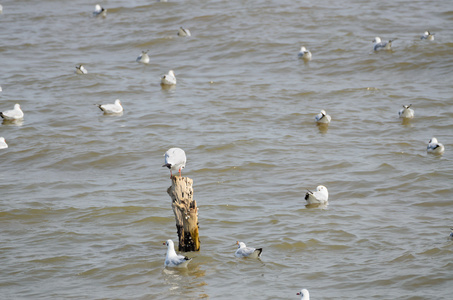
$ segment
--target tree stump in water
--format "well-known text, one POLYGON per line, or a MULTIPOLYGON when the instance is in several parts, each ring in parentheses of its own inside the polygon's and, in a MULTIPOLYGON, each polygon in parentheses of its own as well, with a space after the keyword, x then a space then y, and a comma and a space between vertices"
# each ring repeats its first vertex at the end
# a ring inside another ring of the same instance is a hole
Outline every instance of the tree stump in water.
POLYGON ((195 199, 193 201, 193 187, 192 189, 193 180, 187 177, 183 177, 174 175, 176 176, 172 176, 172 186, 169 187, 167 191, 172 200, 172 208, 175 215, 176 226, 179 240, 178 250, 186 252, 193 251, 199 251, 200 247, 198 221, 198 210, 195 199))

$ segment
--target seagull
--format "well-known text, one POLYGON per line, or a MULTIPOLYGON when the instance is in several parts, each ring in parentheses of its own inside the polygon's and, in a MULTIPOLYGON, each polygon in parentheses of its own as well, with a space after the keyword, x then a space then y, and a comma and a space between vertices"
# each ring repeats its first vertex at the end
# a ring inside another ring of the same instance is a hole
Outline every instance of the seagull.
POLYGON ((310 51, 308 50, 303 46, 302 46, 299 53, 298 52, 298 57, 301 58, 302 58, 306 61, 310 61, 312 59, 312 55, 310 51))
POLYGON ((402 108, 399 112, 399 117, 401 118, 405 118, 410 119, 414 117, 414 110, 410 108, 412 104, 408 104, 410 105, 403 105, 403 110, 402 108))
POLYGON ((141 63, 148 64, 150 59, 149 58, 148 54, 146 53, 150 50, 145 50, 147 51, 142 51, 142 53, 137 57, 136 61, 141 63))
POLYGON ((302 290, 298 293, 297 294, 297 295, 301 295, 301 300, 308 300, 310 299, 309 292, 307 289, 300 289, 302 290))
POLYGON ((258 258, 260 257, 263 250, 264 249, 260 248, 256 249, 251 247, 247 247, 245 243, 237 241, 238 248, 235 253, 235 256, 240 258, 243 257, 258 258))
POLYGON ((123 112, 123 108, 120 100, 118 99, 117 98, 113 104, 95 104, 106 114, 118 114, 123 112))
POLYGON ((428 142, 427 151, 429 153, 437 154, 441 154, 443 153, 445 149, 443 144, 439 143, 437 139, 434 137, 428 142))
POLYGON ((162 76, 161 80, 161 84, 166 85, 176 85, 176 78, 173 70, 170 70, 168 73, 168 74, 162 76))
POLYGON ((78 65, 75 67, 76 69, 75 73, 78 74, 87 74, 88 72, 84 66, 82 65, 78 65))
POLYGON ((170 239, 165 242, 163 244, 167 246, 167 251, 166 258, 164 264, 165 267, 178 267, 182 268, 187 267, 188 263, 193 259, 191 258, 186 257, 188 256, 179 255, 175 252, 174 245, 173 241, 170 239))
POLYGON ((450 239, 453 240, 453 227, 449 229, 451 230, 450 236, 450 239))
POLYGON ((182 37, 191 36, 190 30, 188 29, 186 29, 182 27, 181 26, 177 34, 177 35, 182 37))
POLYGON ((431 41, 435 40, 434 39, 434 33, 430 33, 429 31, 425 31, 423 35, 419 38, 423 40, 424 39, 431 41))
POLYGON ((391 43, 395 40, 390 40, 386 43, 387 42, 382 42, 380 38, 379 37, 375 37, 375 39, 373 41, 374 45, 373 47, 374 51, 382 50, 391 50, 391 43))
POLYGON ((0 112, 0 116, 4 119, 7 120, 18 120, 23 119, 24 115, 24 114, 19 104, 15 104, 13 110, 9 110, 2 112, 0 112))
POLYGON ((328 192, 326 187, 321 185, 317 187, 317 191, 315 192, 311 192, 309 189, 305 196, 305 200, 309 203, 307 204, 320 204, 327 203, 328 201, 328 192))
POLYGON ((186 156, 184 150, 183 150, 179 148, 171 148, 164 154, 165 158, 165 164, 161 166, 164 167, 168 167, 170 170, 171 174, 170 178, 172 178, 172 171, 179 171, 179 175, 181 176, 181 169, 185 168, 186 160, 186 156))
POLYGON ((102 7, 98 4, 95 5, 95 10, 93 12, 93 16, 97 17, 98 16, 106 17, 107 13, 107 10, 102 7))
POLYGON ((9 147, 8 146, 6 142, 4 137, 0 137, 0 149, 4 149, 9 147))
POLYGON ((317 123, 330 123, 331 119, 331 116, 327 114, 325 110, 321 110, 320 113, 315 116, 315 119, 317 123))

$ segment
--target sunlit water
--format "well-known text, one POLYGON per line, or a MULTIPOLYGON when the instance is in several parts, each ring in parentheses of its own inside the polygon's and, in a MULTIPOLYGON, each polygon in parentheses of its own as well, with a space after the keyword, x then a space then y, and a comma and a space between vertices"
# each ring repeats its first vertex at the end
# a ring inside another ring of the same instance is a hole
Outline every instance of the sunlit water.
POLYGON ((453 243, 449 238, 453 208, 452 124, 453 14, 450 0, 427 3, 419 1, 171 1, 164 3, 145 1, 100 1, 107 10, 107 18, 93 18, 94 1, 40 1, 3 1, 0 19, 0 112, 20 103, 25 114, 24 122, 0 124, 0 136, 4 136, 10 148, 0 150, 0 224, 2 229, 0 248, 0 293, 4 299, 298 299, 297 292, 306 287, 314 299, 452 299, 453 243), (168 169, 162 168, 164 151, 173 146, 185 149, 188 161, 182 175, 194 179, 194 195, 199 207, 201 252, 184 254, 194 258, 186 270, 164 269, 165 239, 177 240, 175 223, 167 188, 171 184, 168 169), (326 209, 305 208, 304 193, 321 184, 329 189, 329 205, 326 209), (264 250, 261 260, 245 260, 234 257, 236 240, 264 250), (125 110, 122 116, 105 116, 94 104, 112 103, 120 98, 125 110), (372 53, 372 41, 376 35, 385 40, 394 39, 393 51, 372 53), (447 148, 443 156, 428 155, 425 147, 433 135, 447 148), (162 89, 159 78, 173 68, 179 83, 173 89, 162 89), (329 127, 317 127, 313 118, 323 108, 333 117, 329 127), (398 110, 411 103, 416 117, 407 123, 398 119, 398 110), (308 64, 296 57, 301 46, 307 47, 314 56, 308 64), (147 66, 134 61, 141 52, 149 49, 150 62, 147 66), (425 29, 435 33, 435 41, 419 40, 425 29), (180 25, 191 30, 192 37, 177 37, 180 25), (86 66, 88 75, 74 74, 77 64, 86 66))

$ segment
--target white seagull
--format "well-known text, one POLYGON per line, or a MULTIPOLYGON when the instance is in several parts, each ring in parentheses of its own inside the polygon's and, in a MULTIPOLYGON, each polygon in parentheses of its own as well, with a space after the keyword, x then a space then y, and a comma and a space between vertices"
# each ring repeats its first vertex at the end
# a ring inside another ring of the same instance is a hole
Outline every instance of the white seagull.
POLYGON ((439 143, 437 139, 434 137, 428 141, 427 152, 430 153, 437 154, 441 154, 443 153, 445 149, 443 144, 439 143))
POLYGON ((0 116, 4 119, 7 120, 18 120, 23 119, 24 115, 24 114, 19 104, 15 104, 13 110, 9 110, 2 112, 0 112, 0 116))
POLYGON ((102 7, 98 4, 95 5, 95 10, 93 12, 93 16, 97 17, 98 16, 106 17, 107 13, 107 10, 102 7))
POLYGON ((399 112, 399 117, 401 118, 405 118, 409 119, 414 117, 414 110, 410 108, 412 104, 408 104, 410 105, 403 105, 403 110, 402 108, 399 112))
POLYGON ((166 85, 176 85, 176 78, 173 70, 170 70, 168 73, 168 74, 162 76, 161 80, 161 84, 166 85))
POLYGON ((74 68, 76 68, 75 73, 78 74, 87 74, 88 72, 84 66, 82 65, 78 65, 74 68))
POLYGON ((419 38, 423 40, 424 39, 431 41, 435 40, 434 39, 434 33, 430 33, 429 31, 425 31, 423 35, 419 38))
POLYGON ((247 247, 245 243, 237 241, 238 248, 235 253, 235 256, 240 258, 243 257, 256 258, 260 257, 263 250, 264 249, 260 248, 256 249, 251 247, 247 247))
POLYGON ((320 113, 315 116, 315 119, 317 123, 330 123, 331 119, 331 116, 327 114, 325 110, 321 110, 320 113))
POLYGON ((387 42, 382 42, 380 38, 381 37, 375 37, 375 39, 373 41, 374 45, 373 47, 374 51, 383 50, 391 50, 391 45, 394 40, 390 40, 387 42))
POLYGON ((150 60, 149 55, 146 53, 150 50, 145 50, 147 51, 142 51, 142 53, 137 57, 136 61, 140 63, 148 64, 150 60))
POLYGON ((113 104, 95 104, 106 114, 118 114, 124 111, 120 100, 118 99, 117 98, 113 104))
POLYGON ((310 61, 312 59, 312 55, 310 51, 308 50, 303 46, 302 46, 298 54, 299 59, 300 58, 302 58, 306 61, 310 61))
POLYGON ((8 146, 6 142, 4 137, 0 137, 0 149, 4 149, 9 147, 8 146))
POLYGON ((309 292, 307 289, 300 289, 302 290, 298 293, 297 294, 297 295, 301 295, 301 300, 308 300, 310 299, 309 292))
POLYGON ((317 191, 315 192, 311 192, 309 189, 305 196, 305 200, 309 203, 307 204, 324 204, 328 202, 328 191, 326 187, 321 185, 317 187, 317 191))
POLYGON ((171 173, 171 177, 173 176, 172 173, 174 171, 178 171, 180 176, 181 176, 181 169, 185 168, 186 160, 186 156, 184 150, 183 150, 179 148, 171 148, 164 154, 165 158, 165 164, 161 166, 163 167, 167 167, 169 168, 171 173))
POLYGON ((190 30, 182 27, 181 26, 177 34, 177 35, 182 37, 191 36, 190 30))
POLYGON ((186 257, 188 256, 179 255, 175 252, 174 245, 173 241, 170 239, 163 244, 167 246, 167 250, 166 257, 164 264, 165 267, 178 267, 182 268, 187 267, 188 263, 193 259, 191 258, 186 257))

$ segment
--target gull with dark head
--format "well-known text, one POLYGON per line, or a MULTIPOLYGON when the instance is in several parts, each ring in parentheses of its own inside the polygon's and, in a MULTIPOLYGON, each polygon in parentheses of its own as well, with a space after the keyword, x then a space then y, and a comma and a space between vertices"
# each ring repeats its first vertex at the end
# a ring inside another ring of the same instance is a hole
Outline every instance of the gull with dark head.
POLYGON ((300 289, 302 290, 298 293, 297 294, 297 295, 301 295, 301 300, 308 300, 310 299, 309 292, 307 289, 300 289))
POLYGON ((76 67, 75 73, 78 74, 86 74, 88 73, 86 69, 83 65, 79 64, 81 65, 76 65, 75 69, 76 67))
POLYGON ((180 29, 178 31, 177 35, 183 37, 189 36, 190 37, 191 35, 190 30, 186 28, 180 27, 180 29))
POLYGON ((15 104, 14 107, 14 109, 1 112, 0 111, 0 115, 4 120, 11 121, 19 120, 23 119, 24 115, 24 114, 19 104, 15 104))
POLYGON ((305 195, 305 199, 307 202, 307 204, 327 204, 328 200, 328 191, 326 187, 322 185, 321 185, 317 187, 317 191, 312 193, 309 189, 308 191, 305 195))
POLYGON ((93 12, 93 16, 97 17, 98 16, 106 17, 107 13, 107 10, 102 7, 98 4, 95 5, 95 10, 93 12))
POLYGON ((162 164, 162 167, 166 167, 170 169, 171 174, 170 178, 172 178, 173 177, 172 172, 174 171, 178 171, 180 176, 181 176, 181 171, 184 167, 185 169, 186 159, 185 151, 179 148, 171 148, 164 154, 165 158, 165 162, 163 166, 162 164))
POLYGON ((310 51, 308 50, 303 46, 302 46, 298 54, 298 57, 304 59, 306 61, 310 61, 312 59, 312 55, 310 51))
POLYGON ((322 123, 326 124, 330 123, 331 119, 331 116, 327 114, 325 110, 321 110, 320 113, 315 116, 315 119, 317 123, 322 123))
POLYGON ((169 72, 161 77, 161 84, 164 85, 176 85, 176 78, 173 70, 170 70, 169 72))
POLYGON ((425 39, 431 41, 435 40, 434 39, 434 33, 430 33, 429 31, 425 31, 423 35, 419 38, 423 40, 425 39))
POLYGON ((372 41, 374 44, 373 49, 374 51, 383 50, 391 50, 391 48, 392 42, 395 40, 390 40, 387 42, 382 42, 380 37, 374 37, 376 38, 372 41))
POLYGON ((410 119, 414 117, 414 110, 410 108, 412 104, 408 104, 410 105, 403 105, 403 107, 399 112, 399 117, 402 118, 410 119))
POLYGON ((0 137, 0 149, 4 149, 8 148, 8 146, 6 142, 4 137, 0 137))
POLYGON ((443 153, 445 149, 444 145, 438 142, 437 138, 433 137, 433 138, 429 140, 427 148, 427 152, 429 153, 436 154, 441 154, 443 153))
POLYGON ((245 243, 237 241, 238 248, 235 253, 235 256, 239 258, 245 258, 243 257, 252 258, 258 258, 260 257, 263 250, 262 248, 257 248, 247 247, 245 243))
POLYGON ((147 54, 149 50, 145 50, 147 51, 142 51, 142 52, 136 59, 137 62, 141 63, 148 64, 150 60, 149 55, 147 54))
POLYGON ((182 255, 178 255, 175 250, 173 241, 170 239, 163 244, 167 246, 167 250, 166 257, 164 264, 165 267, 172 267, 185 268, 192 259, 182 255))
POLYGON ((104 113, 105 114, 119 114, 123 112, 123 108, 120 100, 118 99, 117 98, 113 104, 96 104, 104 113))

